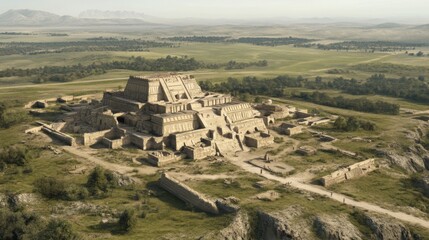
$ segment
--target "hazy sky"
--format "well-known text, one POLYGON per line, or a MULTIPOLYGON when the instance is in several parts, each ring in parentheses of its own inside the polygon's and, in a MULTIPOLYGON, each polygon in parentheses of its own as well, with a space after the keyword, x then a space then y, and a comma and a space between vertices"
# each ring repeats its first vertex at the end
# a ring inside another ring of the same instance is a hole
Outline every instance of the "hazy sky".
POLYGON ((72 15, 76 16, 82 11, 90 9, 111 10, 125 10, 142 12, 146 14, 161 17, 172 17, 225 18, 256 18, 279 17, 305 18, 322 17, 383 18, 418 18, 422 17, 426 18, 429 14, 429 0, 0 0, 0 13, 12 9, 32 9, 43 10, 64 15, 72 15))

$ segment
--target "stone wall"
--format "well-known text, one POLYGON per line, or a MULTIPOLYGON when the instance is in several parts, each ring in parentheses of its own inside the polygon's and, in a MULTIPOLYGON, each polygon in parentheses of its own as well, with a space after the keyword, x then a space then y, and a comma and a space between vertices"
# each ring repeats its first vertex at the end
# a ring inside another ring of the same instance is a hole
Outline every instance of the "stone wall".
POLYGON ((76 141, 75 138, 71 137, 71 136, 61 132, 57 131, 53 129, 49 126, 48 125, 44 125, 42 128, 42 131, 51 136, 67 144, 67 145, 74 146, 76 145, 76 141))
POLYGON ((192 131, 174 134, 172 135, 172 139, 171 144, 173 149, 176 150, 180 150, 182 147, 187 146, 192 146, 201 141, 201 138, 206 138, 209 134, 209 130, 207 129, 201 129, 193 131, 192 131))
POLYGON ((284 134, 291 136, 302 133, 303 127, 298 125, 299 126, 295 125, 286 123, 283 123, 280 127, 280 131, 284 134))
POLYGON ((247 132, 264 131, 266 130, 266 126, 262 118, 251 118, 253 119, 244 120, 239 122, 235 122, 235 123, 231 125, 231 127, 236 133, 243 134, 247 133, 247 132))
POLYGON ((83 135, 83 145, 86 146, 90 146, 102 140, 102 139, 105 135, 106 134, 112 130, 108 129, 110 130, 98 131, 99 132, 85 133, 83 135))
POLYGON ((161 167, 170 163, 178 161, 182 158, 181 157, 180 155, 177 155, 171 152, 165 151, 157 151, 153 152, 150 152, 148 155, 148 159, 147 159, 149 163, 158 167, 161 167))
POLYGON ((222 107, 221 111, 221 115, 226 115, 231 121, 233 123, 244 120, 248 119, 252 119, 254 116, 253 112, 253 108, 247 103, 236 103, 238 104, 233 104, 222 107))
POLYGON ((218 215, 219 211, 214 201, 211 200, 202 194, 192 189, 186 185, 180 182, 168 174, 164 173, 159 180, 159 185, 167 191, 174 195, 180 199, 205 212, 218 215))
POLYGON ((194 160, 203 159, 209 156, 213 156, 216 154, 216 150, 214 146, 187 146, 184 148, 184 152, 187 156, 189 158, 194 160))
POLYGON ((270 135, 262 132, 261 133, 257 133, 249 135, 245 135, 245 144, 249 147, 259 148, 262 147, 272 144, 274 140, 273 136, 270 135))
POLYGON ((101 141, 107 148, 112 149, 118 149, 125 145, 129 143, 129 137, 127 136, 116 139, 111 139, 104 137, 101 140, 101 141))
POLYGON ((105 92, 102 101, 103 105, 108 106, 113 110, 115 111, 128 112, 135 112, 137 111, 144 106, 144 104, 124 98, 119 96, 115 96, 115 94, 111 92, 105 92))
POLYGON ((363 161, 349 166, 349 167, 338 170, 334 172, 329 175, 322 177, 321 182, 322 180, 322 185, 326 187, 331 185, 362 176, 377 169, 379 167, 377 167, 375 159, 370 159, 363 161))
POLYGON ((175 113, 166 115, 160 114, 151 116, 151 121, 153 124, 153 131, 156 135, 161 136, 167 136, 173 133, 189 131, 194 130, 199 128, 199 122, 195 114, 191 113, 175 113))

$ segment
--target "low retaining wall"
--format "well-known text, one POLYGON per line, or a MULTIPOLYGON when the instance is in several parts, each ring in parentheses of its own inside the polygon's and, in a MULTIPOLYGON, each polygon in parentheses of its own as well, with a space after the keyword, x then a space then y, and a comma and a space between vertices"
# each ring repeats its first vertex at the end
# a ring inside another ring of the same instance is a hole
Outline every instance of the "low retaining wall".
POLYGON ((61 132, 57 131, 53 129, 47 125, 45 125, 42 127, 42 131, 63 142, 71 146, 75 146, 76 145, 76 141, 75 138, 61 132))
POLYGON ((112 130, 110 128, 109 130, 99 131, 98 132, 86 133, 83 134, 83 145, 86 146, 90 146, 102 140, 102 139, 105 135, 106 134, 112 130))
POLYGON ((166 173, 164 173, 159 180, 160 186, 166 190, 180 199, 205 212, 213 214, 219 214, 219 211, 214 201, 208 199, 202 194, 201 194, 175 179, 166 173))
POLYGON ((370 159, 363 161, 349 166, 349 167, 338 170, 328 175, 321 178, 322 184, 325 187, 338 183, 355 178, 362 176, 377 169, 377 166, 375 162, 375 159, 370 159))

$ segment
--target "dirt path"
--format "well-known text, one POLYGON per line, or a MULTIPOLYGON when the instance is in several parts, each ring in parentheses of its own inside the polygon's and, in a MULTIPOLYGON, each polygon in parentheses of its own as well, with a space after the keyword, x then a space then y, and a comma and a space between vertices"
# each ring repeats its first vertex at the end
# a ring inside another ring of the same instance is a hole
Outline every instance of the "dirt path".
POLYGON ((337 193, 333 193, 329 191, 322 187, 304 183, 302 181, 299 177, 293 176, 285 178, 273 175, 265 171, 261 175, 260 168, 254 166, 249 164, 237 157, 238 158, 230 158, 231 163, 232 163, 246 171, 261 176, 270 180, 273 180, 281 183, 288 184, 296 188, 313 193, 321 195, 326 196, 332 199, 346 204, 352 206, 371 211, 389 215, 400 220, 419 225, 428 229, 429 229, 429 221, 401 212, 397 212, 389 210, 367 202, 356 201, 344 195, 337 193))
MULTIPOLYGON (((61 146, 64 150, 70 153, 86 160, 96 165, 99 165, 104 168, 113 171, 117 172, 121 174, 126 175, 130 177, 135 174, 145 174, 143 175, 155 174, 159 169, 154 167, 148 166, 143 167, 145 168, 139 167, 134 167, 126 166, 119 164, 111 163, 103 160, 93 155, 92 151, 87 149, 68 146, 61 146)), ((135 180, 139 180, 140 179, 132 178, 135 180)))

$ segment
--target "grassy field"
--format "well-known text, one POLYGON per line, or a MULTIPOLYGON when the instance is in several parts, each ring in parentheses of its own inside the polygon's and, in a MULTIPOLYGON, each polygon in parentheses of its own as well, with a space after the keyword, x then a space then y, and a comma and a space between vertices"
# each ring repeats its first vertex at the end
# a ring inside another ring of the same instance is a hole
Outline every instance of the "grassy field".
MULTIPOLYGON (((288 46, 269 47, 246 44, 202 43, 182 43, 176 48, 154 48, 147 52, 87 52, 0 56, 0 71, 9 68, 32 68, 124 60, 132 56, 140 56, 152 59, 168 56, 188 56, 207 63, 225 63, 231 60, 242 62, 268 60, 268 67, 256 67, 234 70, 200 70, 189 72, 199 80, 209 80, 215 82, 225 81, 229 77, 255 76, 267 78, 285 74, 295 76, 301 75, 310 79, 319 76, 329 79, 340 76, 351 78, 364 79, 374 73, 352 70, 339 74, 326 74, 327 69, 349 69, 358 64, 377 63, 387 63, 429 67, 428 57, 420 58, 408 56, 402 53, 374 53, 326 51, 288 46)), ((156 187, 154 182, 159 176, 140 176, 142 183, 130 188, 115 188, 107 199, 88 199, 85 203, 97 204, 120 210, 126 207, 147 208, 151 209, 145 219, 139 219, 137 229, 130 235, 120 235, 113 232, 111 239, 158 239, 162 237, 178 238, 191 235, 196 238, 209 231, 216 231, 226 226, 231 221, 232 215, 212 216, 191 209, 185 204, 166 192, 156 187), (135 201, 130 198, 134 193, 147 189, 155 191, 156 195, 149 198, 148 203, 135 201)), ((222 180, 190 181, 189 185, 213 197, 227 197, 233 195, 241 199, 243 208, 253 213, 258 210, 278 210, 294 204, 301 204, 307 209, 309 216, 323 213, 350 214, 352 209, 325 198, 312 196, 312 201, 308 195, 278 186, 266 188, 257 188, 252 184, 263 179, 256 176, 244 173, 234 165, 228 163, 203 167, 193 162, 180 166, 180 170, 189 174, 212 174, 225 173, 239 176, 229 185, 222 180), (253 195, 272 189, 278 190, 282 196, 277 202, 266 202, 252 199, 253 195)), ((335 130, 330 125, 316 128, 341 140, 334 145, 349 151, 359 152, 363 157, 373 157, 375 149, 381 144, 399 143, 404 145, 415 144, 404 137, 404 132, 417 126, 420 122, 407 115, 386 115, 365 113, 323 106, 301 101, 286 99, 274 99, 277 103, 290 105, 336 115, 353 116, 376 123, 377 131, 358 131, 349 133, 335 130), (374 140, 370 143, 351 141, 350 137, 367 137, 374 140)), ((124 88, 128 75, 148 75, 154 72, 140 72, 125 70, 112 70, 105 74, 92 76, 71 82, 63 83, 33 84, 31 78, 0 78, 0 101, 15 101, 22 105, 31 100, 58 97, 64 95, 78 95, 102 92, 107 89, 124 88)), ((402 172, 394 170, 395 176, 391 176, 388 172, 375 172, 366 177, 334 186, 334 189, 359 199, 380 204, 386 207, 399 207, 414 206, 419 208, 428 203, 427 198, 423 199, 414 189, 408 189, 402 172)), ((41 150, 40 156, 29 162, 33 172, 25 175, 20 167, 0 174, 0 192, 8 190, 16 192, 33 192, 33 181, 42 176, 54 176, 81 185, 85 183, 87 175, 72 175, 67 172, 78 164, 77 157, 64 153, 58 156, 47 150, 41 150)), ((315 156, 304 157, 293 154, 286 156, 278 156, 282 161, 293 166, 300 172, 315 166, 328 166, 325 170, 315 173, 318 176, 332 170, 339 165, 355 163, 356 159, 319 151, 315 156)), ((68 41, 100 36, 109 37, 137 37, 139 34, 125 33, 74 32, 68 37, 49 37, 46 32, 39 32, 37 36, 0 36, 0 41, 68 41)), ((112 234, 112 229, 99 223, 101 217, 88 214, 75 214, 68 219, 79 232, 95 237, 104 237, 112 234)), ((36 142, 43 148, 46 144, 23 133, 29 123, 37 119, 32 117, 25 123, 6 129, 0 129, 0 147, 16 144, 24 145, 36 142)), ((401 107, 427 111, 429 106, 389 97, 377 96, 365 96, 371 99, 398 103, 401 107)), ((64 201, 48 201, 43 199, 41 204, 34 208, 45 216, 51 216, 52 206, 70 204, 64 201)), ((302 145, 318 145, 317 140, 309 136, 301 136, 302 145)), ((331 90, 321 90, 333 96, 341 95, 348 98, 357 98, 362 96, 355 96, 331 90)), ((290 91, 310 91, 302 88, 291 88, 290 91)))

